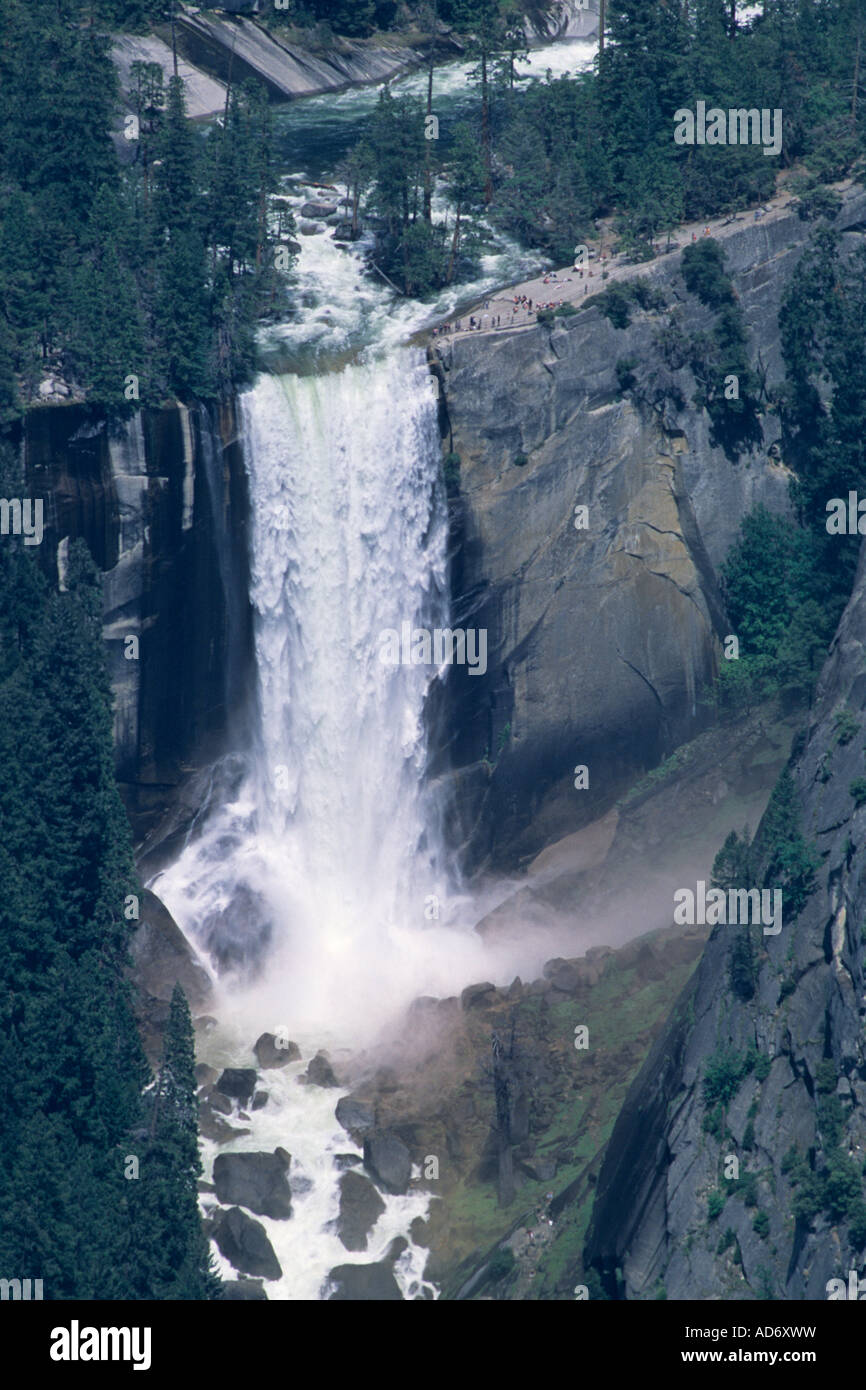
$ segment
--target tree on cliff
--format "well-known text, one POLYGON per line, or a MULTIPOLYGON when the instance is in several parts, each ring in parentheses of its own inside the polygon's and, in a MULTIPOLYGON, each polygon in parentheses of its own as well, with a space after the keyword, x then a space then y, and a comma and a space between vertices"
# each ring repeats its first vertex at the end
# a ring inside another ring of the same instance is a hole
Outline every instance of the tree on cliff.
MULTIPOLYGON (((189 1148, 170 1156, 174 1198, 161 1206, 152 1204, 146 1242, 135 1238, 133 1183, 125 1174, 128 1156, 138 1154, 144 1117, 142 1093, 150 1077, 135 1027, 127 976, 129 931, 123 904, 136 889, 129 829, 114 779, 111 704, 101 632, 100 579, 82 541, 70 546, 64 592, 51 592, 34 557, 16 537, 7 537, 0 549, 0 863, 4 887, 0 908, 0 1130, 0 1267, 19 1277, 43 1278, 46 1299, 181 1296, 182 1283, 141 1282, 142 1250, 184 1238, 190 1250, 201 1237, 198 1213, 179 1197, 189 1169, 189 1148)), ((21 484, 11 452, 0 448, 0 478, 5 496, 21 495, 21 484)))

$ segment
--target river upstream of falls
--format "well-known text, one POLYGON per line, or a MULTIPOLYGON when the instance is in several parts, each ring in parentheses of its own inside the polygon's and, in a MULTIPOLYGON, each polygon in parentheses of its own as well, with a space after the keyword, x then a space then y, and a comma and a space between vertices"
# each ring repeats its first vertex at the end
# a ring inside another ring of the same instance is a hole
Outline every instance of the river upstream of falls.
MULTIPOLYGON (((443 809, 424 777, 427 758, 424 710, 431 667, 382 663, 379 634, 407 623, 429 630, 448 626, 447 531, 435 394, 422 349, 406 345, 413 333, 447 314, 454 305, 539 267, 539 259, 498 237, 475 284, 451 287, 434 305, 400 300, 364 269, 364 245, 338 247, 327 231, 304 237, 291 291, 298 316, 266 332, 261 359, 272 366, 240 400, 243 442, 252 511, 250 565, 258 690, 244 745, 236 750, 244 771, 226 803, 207 811, 177 861, 151 884, 215 974, 217 1026, 199 1042, 201 1059, 215 1066, 251 1067, 256 1037, 279 1030, 299 1044, 303 1060, 264 1073, 267 1103, 242 1122, 247 1132, 225 1146, 202 1140, 206 1179, 217 1153, 285 1149, 291 1153, 292 1218, 260 1217, 283 1273, 265 1284, 268 1299, 314 1300, 327 1295, 327 1272, 337 1264, 378 1262, 398 1235, 410 1242, 393 1270, 405 1298, 438 1296, 423 1276, 427 1251, 411 1241, 410 1224, 429 1210, 429 1191, 390 1196, 363 1252, 348 1253, 336 1233, 340 1171, 334 1155, 360 1152, 335 1119, 335 1104, 345 1091, 299 1082, 312 1056, 324 1047, 339 1074, 341 1057, 364 1047, 418 995, 451 995, 478 978, 504 982, 539 966, 534 957, 495 959, 471 928, 492 903, 474 903, 442 849, 439 825, 443 809)), ((286 199, 296 209, 316 192, 303 179, 325 181, 376 101, 377 88, 297 102, 279 117, 287 168, 286 199)), ((533 55, 532 73, 578 71, 592 60, 594 44, 558 43, 533 55)), ((456 62, 436 71, 434 110, 452 119, 466 95, 466 68, 456 62)), ((424 73, 391 84, 396 92, 427 89, 424 73)), ((224 1279, 237 1273, 217 1251, 216 1262, 224 1279)), ((206 1192, 202 1208, 212 1211, 216 1199, 206 1192)))

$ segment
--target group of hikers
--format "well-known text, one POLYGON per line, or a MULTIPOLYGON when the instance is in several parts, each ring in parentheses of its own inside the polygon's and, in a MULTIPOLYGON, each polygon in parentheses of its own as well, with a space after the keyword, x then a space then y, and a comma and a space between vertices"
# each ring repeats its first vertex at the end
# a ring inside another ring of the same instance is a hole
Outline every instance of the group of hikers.
MULTIPOLYGON (((513 297, 510 315, 505 309, 504 320, 502 312, 490 313, 490 301, 485 301, 483 308, 485 312, 478 312, 470 315, 465 331, 479 331, 514 326, 519 322, 524 325, 531 315, 536 315, 543 310, 552 310, 562 305, 563 299, 534 303, 533 299, 525 294, 520 294, 513 297)), ((446 322, 432 330, 432 337, 441 336, 464 331, 464 325, 460 318, 451 323, 446 322)), ((547 276, 544 283, 548 283, 547 276)))
MULTIPOLYGON (((433 336, 441 336, 464 331, 487 331, 512 326, 525 326, 531 315, 548 310, 555 310, 563 305, 564 299, 533 303, 533 299, 522 293, 513 296, 510 315, 506 307, 504 312, 489 313, 490 301, 485 301, 483 307, 484 313, 477 311, 470 315, 465 328, 461 318, 452 323, 447 322, 432 330, 433 336)), ((584 297, 589 293, 588 278, 594 278, 595 271, 575 262, 574 271, 584 283, 583 290, 584 297)), ((560 285, 565 283, 554 270, 544 275, 543 283, 560 285)), ((759 222, 769 211, 763 205, 754 211, 754 219, 759 222)), ((602 279, 606 278, 604 263, 609 259, 603 252, 601 256, 602 279)), ((703 228, 703 237, 710 237, 712 233, 709 224, 703 228)), ((693 230, 691 234, 692 243, 698 242, 698 233, 693 230)), ((677 249, 675 244, 668 246, 669 250, 677 249)))

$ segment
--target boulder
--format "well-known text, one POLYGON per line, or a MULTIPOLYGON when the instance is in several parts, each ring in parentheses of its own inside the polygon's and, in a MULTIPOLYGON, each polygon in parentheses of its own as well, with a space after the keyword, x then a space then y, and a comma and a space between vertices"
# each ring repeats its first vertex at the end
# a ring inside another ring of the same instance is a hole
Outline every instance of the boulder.
POLYGON ((301 206, 300 213, 301 217, 314 220, 324 219, 337 213, 337 207, 335 204, 316 201, 308 201, 301 206))
POLYGON ((276 1219, 288 1219, 291 1215, 291 1191, 287 1177, 288 1164, 282 1154, 255 1151, 219 1154, 214 1162, 213 1175, 217 1198, 223 1204, 243 1207, 257 1214, 276 1219))
POLYGON ((461 992, 461 1007, 466 1011, 481 1006, 490 1005, 498 995, 496 988, 491 982, 481 982, 469 986, 461 992))
POLYGON ((218 1248, 225 1258, 240 1272, 268 1279, 281 1278, 282 1270, 262 1225, 237 1207, 217 1211, 211 1224, 211 1233, 218 1248))
POLYGON ((521 1163, 522 1170, 533 1180, 544 1182, 550 1182, 555 1178, 557 1167, 556 1158, 534 1158, 521 1163))
POLYGON ((199 1101, 199 1132, 202 1137, 217 1143, 223 1144, 249 1133, 249 1129, 232 1126, 221 1114, 214 1111, 208 1101, 199 1101))
POLYGON ((264 1108, 267 1104, 269 1097, 269 1093, 265 1091, 256 1091, 253 1097, 252 1104, 252 1110, 255 1111, 264 1108))
POLYGON ((543 976, 549 980, 553 988, 567 994, 573 993, 578 987, 581 982, 581 977, 576 966, 560 957, 547 961, 543 968, 543 976))
POLYGON ((356 1100, 349 1095, 340 1099, 336 1107, 336 1117, 341 1126, 354 1138, 373 1128, 375 1122, 373 1112, 370 1106, 364 1102, 356 1100))
POLYGON ((305 1076, 308 1083, 326 1088, 336 1088, 339 1084, 326 1054, 320 1050, 309 1063, 305 1076))
POLYGON ((386 1261, 372 1264, 348 1264, 335 1267, 329 1272, 328 1279, 333 1288, 328 1297, 328 1301, 402 1301, 402 1295, 389 1263, 386 1261))
POLYGON ((217 1079, 219 1074, 217 1069, 200 1062, 195 1067, 194 1074, 199 1087, 204 1087, 211 1086, 217 1079))
POLYGON ((200 1103, 207 1103, 213 1110, 225 1115, 231 1115, 233 1108, 232 1100, 213 1086, 202 1088, 200 1095, 200 1103))
POLYGON ((339 1171, 343 1171, 361 1164, 362 1160, 360 1156, 350 1153, 339 1153, 334 1156, 334 1162, 336 1167, 339 1171))
POLYGON ((255 1089, 257 1077, 256 1069, 248 1068, 241 1069, 227 1069, 223 1071, 217 1084, 218 1091, 244 1104, 248 1103, 251 1099, 255 1089))
POLYGON ((258 1280, 240 1278, 236 1280, 223 1281, 222 1299, 230 1301, 268 1301, 262 1282, 258 1280))
POLYGON ((325 230, 323 224, 315 222, 303 221, 298 224, 298 232, 303 236, 309 236, 318 234, 325 230))
POLYGON ((300 1049, 295 1042, 288 1040, 284 1042, 273 1033, 265 1032, 259 1037, 254 1046, 254 1050, 258 1064, 264 1069, 273 1069, 280 1068, 295 1060, 299 1060, 301 1056, 300 1049))
POLYGON ((140 895, 140 922, 131 939, 130 950, 133 977, 137 985, 151 997, 169 1002, 176 984, 181 985, 193 1014, 210 1003, 212 989, 210 976, 162 901, 149 890, 143 889, 140 895))
POLYGON ((348 1251, 366 1251, 368 1237, 376 1222, 385 1210, 385 1204, 373 1184, 362 1173, 347 1171, 340 1177, 340 1206, 337 1224, 337 1231, 340 1239, 348 1251))
POLYGON ((411 1157, 406 1145, 392 1132, 385 1130, 372 1132, 364 1137, 363 1148, 365 1166, 382 1189, 393 1194, 404 1194, 408 1189, 411 1173, 411 1157))

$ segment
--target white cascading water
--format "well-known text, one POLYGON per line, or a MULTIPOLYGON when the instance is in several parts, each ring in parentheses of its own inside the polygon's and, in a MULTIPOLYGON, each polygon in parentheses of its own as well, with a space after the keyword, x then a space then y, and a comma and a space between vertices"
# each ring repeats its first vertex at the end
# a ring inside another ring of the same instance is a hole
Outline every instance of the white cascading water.
MULTIPOLYGON (((446 517, 441 485, 434 388, 421 350, 398 348, 329 374, 263 376, 241 402, 252 517, 252 584, 260 722, 248 774, 235 800, 219 807, 155 886, 184 929, 206 954, 236 967, 217 984, 219 1025, 202 1054, 219 1065, 251 1065, 251 1044, 262 1031, 284 1028, 301 1046, 304 1062, 264 1074, 269 1102, 245 1121, 251 1132, 231 1143, 234 1150, 286 1147, 292 1154, 293 1219, 263 1220, 284 1275, 267 1286, 269 1298, 316 1298, 332 1265, 377 1260, 430 1204, 423 1192, 388 1198, 365 1255, 349 1255, 332 1229, 340 1198, 334 1154, 354 1150, 333 1114, 340 1092, 297 1082, 313 1052, 327 1046, 338 1070, 340 1051, 370 1040, 417 992, 450 993, 482 967, 478 938, 444 924, 449 910, 423 779, 426 751, 424 708, 432 667, 383 664, 379 634, 407 622, 427 630, 446 625, 446 517)), ((421 1290, 425 1251, 410 1244, 395 1271, 407 1297, 421 1290)), ((204 1143, 208 1171, 218 1147, 204 1143)), ((224 1278, 235 1272, 220 1258, 224 1278)))
MULTIPOLYGON (((470 928, 485 907, 450 892, 437 832, 443 809, 425 783, 425 701, 432 667, 382 664, 379 636, 386 629, 447 627, 445 514, 434 386, 421 351, 403 346, 414 330, 538 266, 539 258, 501 237, 484 256, 477 284, 448 287, 434 306, 398 301, 363 269, 364 243, 347 252, 323 229, 304 237, 293 281, 294 316, 269 330, 263 349, 277 364, 294 363, 300 372, 265 375, 241 399, 244 457, 249 479, 258 721, 213 784, 234 786, 222 803, 204 807, 178 860, 152 884, 214 971, 216 1027, 198 1040, 200 1058, 218 1067, 254 1065, 252 1045, 261 1032, 283 1030, 301 1048, 302 1060, 260 1075, 269 1100, 242 1122, 247 1132, 223 1145, 202 1141, 206 1178, 219 1151, 290 1150, 292 1218, 261 1221, 282 1268, 282 1278, 266 1282, 268 1299, 314 1300, 327 1292, 327 1272, 336 1265, 380 1261, 397 1235, 410 1243, 393 1268, 404 1297, 437 1296, 422 1275, 427 1251, 411 1242, 410 1223, 430 1210, 428 1192, 389 1197, 363 1252, 347 1252, 336 1233, 341 1154, 359 1152, 335 1119, 335 1104, 344 1091, 300 1083, 312 1055, 326 1047, 339 1075, 341 1058, 371 1044, 417 994, 449 995, 481 977, 507 982, 515 971, 534 972, 536 947, 495 960, 470 928), (331 370, 340 355, 351 364, 331 370)), ((371 110, 377 90, 368 88, 292 104, 289 114, 300 155, 330 140, 371 110)), ((585 68, 592 59, 593 44, 555 44, 532 57, 535 73, 585 68)), ((455 63, 437 71, 437 101, 446 107, 466 96, 466 64, 455 63)), ((321 193, 289 177, 283 201, 298 213, 305 200, 321 193)), ((426 90, 426 74, 415 73, 393 86, 411 92, 426 90)), ((217 1253, 220 1274, 232 1280, 238 1273, 217 1253)))

